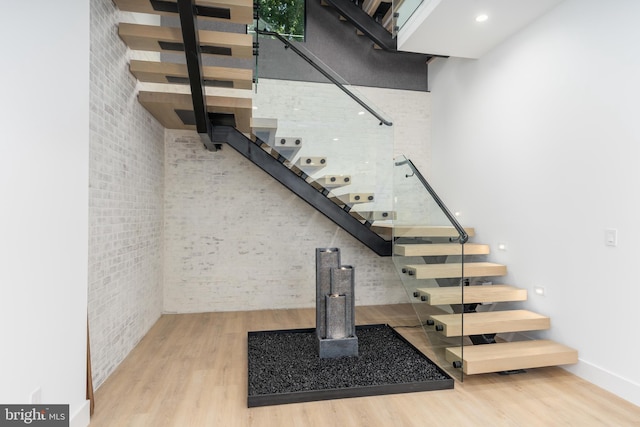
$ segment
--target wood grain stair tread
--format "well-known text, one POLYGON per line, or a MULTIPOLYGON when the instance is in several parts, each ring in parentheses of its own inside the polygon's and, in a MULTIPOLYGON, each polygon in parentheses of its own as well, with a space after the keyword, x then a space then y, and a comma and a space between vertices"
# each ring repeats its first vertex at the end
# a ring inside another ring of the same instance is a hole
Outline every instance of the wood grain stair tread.
POLYGON ((362 221, 366 221, 371 222, 392 220, 396 218, 396 212, 392 211, 350 211, 351 215, 362 221))
MULTIPOLYGON (((402 270, 406 270, 407 274, 417 279, 427 279, 450 278, 462 277, 463 263, 447 263, 445 264, 418 264, 406 265, 402 270)), ((474 262, 470 263, 464 263, 464 277, 503 276, 507 274, 507 269, 505 265, 486 262, 474 262)))
MULTIPOLYGON (((527 298, 527 290, 504 284, 493 284, 495 285, 464 286, 464 303, 484 303, 525 301, 527 298)), ((444 287, 420 288, 416 289, 419 298, 421 298, 427 303, 431 305, 460 304, 462 297, 462 286, 454 286, 452 287, 444 287)))
MULTIPOLYGON (((140 91, 138 95, 138 100, 165 128, 172 129, 183 129, 194 130, 196 125, 184 122, 183 117, 193 116, 193 106, 191 94, 140 91)), ((236 121, 236 127, 243 132, 250 132, 250 119, 252 112, 252 100, 249 98, 239 98, 220 96, 206 96, 206 103, 208 112, 215 113, 233 114, 236 121)))
POLYGON ((313 183, 327 189, 342 187, 351 184, 352 180, 351 175, 326 175, 316 179, 313 183))
MULTIPOLYGON (((253 20, 253 2, 250 0, 195 0, 196 10, 199 19, 204 19, 244 24, 251 24, 253 20)), ((164 8, 154 8, 154 3, 150 0, 113 0, 120 10, 131 12, 163 15, 166 16, 177 15, 177 1, 162 1, 164 8)))
POLYGON ((473 346, 465 346, 463 351, 460 347, 447 348, 445 357, 448 362, 462 361, 463 372, 468 375, 551 366, 555 366, 578 363, 578 352, 574 349, 550 340, 531 340, 499 343, 473 346))
POLYGON ((432 315, 431 318, 435 323, 435 329, 447 337, 462 336, 497 333, 517 332, 539 330, 545 330, 550 328, 550 318, 527 310, 505 310, 503 311, 479 312, 460 314, 454 314, 432 315))
MULTIPOLYGON (((182 45, 182 33, 180 28, 128 23, 119 23, 118 34, 128 47, 134 50, 139 50, 170 53, 183 50, 182 45)), ((252 36, 248 34, 221 32, 217 31, 199 30, 198 35, 201 53, 220 56, 239 58, 253 58, 253 41, 252 36)))
MULTIPOLYGON (((371 228, 378 234, 389 238, 393 237, 457 237, 458 234, 455 228, 451 226, 437 226, 385 224, 383 225, 376 225, 371 228)), ((472 228, 468 228, 464 228, 470 237, 475 236, 475 230, 472 228)))
POLYGON ((490 253, 490 245, 469 243, 462 245, 458 243, 442 243, 440 244, 398 244, 394 245, 394 254, 402 256, 434 256, 457 255, 462 255, 463 249, 465 255, 485 255, 490 253))
POLYGON ((258 138, 271 146, 273 146, 275 142, 275 134, 277 130, 278 126, 278 120, 273 118, 251 117, 250 124, 253 134, 258 138))
MULTIPOLYGON (((144 82, 174 84, 189 84, 188 70, 186 64, 136 60, 130 60, 130 71, 139 81, 144 82)), ((237 89, 252 89, 253 70, 249 69, 233 68, 213 66, 202 66, 202 74, 205 81, 205 86, 212 86, 225 87, 237 89)))
POLYGON ((373 193, 347 193, 340 195, 336 195, 329 197, 334 203, 338 204, 347 205, 373 202, 375 198, 373 193))
POLYGON ((317 169, 325 167, 327 165, 327 161, 326 157, 311 156, 311 157, 307 156, 305 157, 301 157, 296 161, 295 165, 300 168, 304 169, 305 168, 310 168, 317 169))

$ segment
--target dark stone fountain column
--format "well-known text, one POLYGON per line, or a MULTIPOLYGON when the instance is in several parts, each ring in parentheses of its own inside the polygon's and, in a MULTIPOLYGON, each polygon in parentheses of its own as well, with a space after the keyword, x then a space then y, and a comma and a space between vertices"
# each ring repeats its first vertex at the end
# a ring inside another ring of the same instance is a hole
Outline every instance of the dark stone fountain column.
POLYGON ((316 274, 317 278, 316 287, 316 332, 318 340, 318 349, 320 358, 332 358, 358 356, 358 342, 355 332, 354 272, 353 266, 340 266, 340 260, 339 249, 335 248, 316 249, 316 274))

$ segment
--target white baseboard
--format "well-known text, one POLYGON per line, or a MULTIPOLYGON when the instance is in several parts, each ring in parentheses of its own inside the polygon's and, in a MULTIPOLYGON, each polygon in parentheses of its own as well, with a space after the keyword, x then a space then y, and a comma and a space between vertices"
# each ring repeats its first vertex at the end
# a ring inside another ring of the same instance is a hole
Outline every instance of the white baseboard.
POLYGON ((583 360, 579 360, 578 364, 563 367, 568 371, 628 401, 637 406, 640 406, 640 384, 635 383, 618 375, 583 360))
POLYGON ((90 401, 86 400, 84 404, 76 411, 72 414, 70 414, 70 420, 69 427, 88 427, 90 423, 90 401))

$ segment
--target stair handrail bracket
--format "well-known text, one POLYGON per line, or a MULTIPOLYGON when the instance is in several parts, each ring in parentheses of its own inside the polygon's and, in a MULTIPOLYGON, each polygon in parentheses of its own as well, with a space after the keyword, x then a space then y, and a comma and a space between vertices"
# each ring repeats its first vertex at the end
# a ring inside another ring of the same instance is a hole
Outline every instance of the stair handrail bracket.
POLYGON ((462 245, 468 242, 469 236, 467 232, 462 225, 458 222, 456 218, 449 210, 442 200, 409 158, 405 158, 404 160, 394 162, 396 166, 408 165, 412 172, 428 192, 441 210, 458 233, 458 238, 451 238, 451 241, 457 241, 462 245))

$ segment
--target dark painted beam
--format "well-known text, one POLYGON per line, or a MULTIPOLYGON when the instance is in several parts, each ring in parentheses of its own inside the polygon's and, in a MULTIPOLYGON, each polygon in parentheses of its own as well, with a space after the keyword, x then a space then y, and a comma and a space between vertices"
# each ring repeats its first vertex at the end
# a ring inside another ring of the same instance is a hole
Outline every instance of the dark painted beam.
POLYGON ((216 148, 210 139, 211 127, 207 112, 205 88, 203 76, 202 72, 200 47, 198 35, 197 18, 197 14, 193 0, 178 0, 178 11, 180 16, 182 35, 191 91, 196 127, 198 133, 203 143, 208 150, 216 151, 216 148))
POLYGON ((367 225, 363 224, 338 205, 329 199, 321 192, 316 189, 277 159, 272 156, 238 130, 231 126, 213 126, 212 140, 216 143, 226 143, 255 164, 301 198, 380 256, 391 256, 393 245, 371 230, 367 225))
POLYGON ((358 6, 353 2, 349 0, 323 0, 332 6, 348 21, 373 41, 377 45, 381 48, 387 51, 397 51, 397 44, 396 40, 383 26, 378 23, 358 6))

